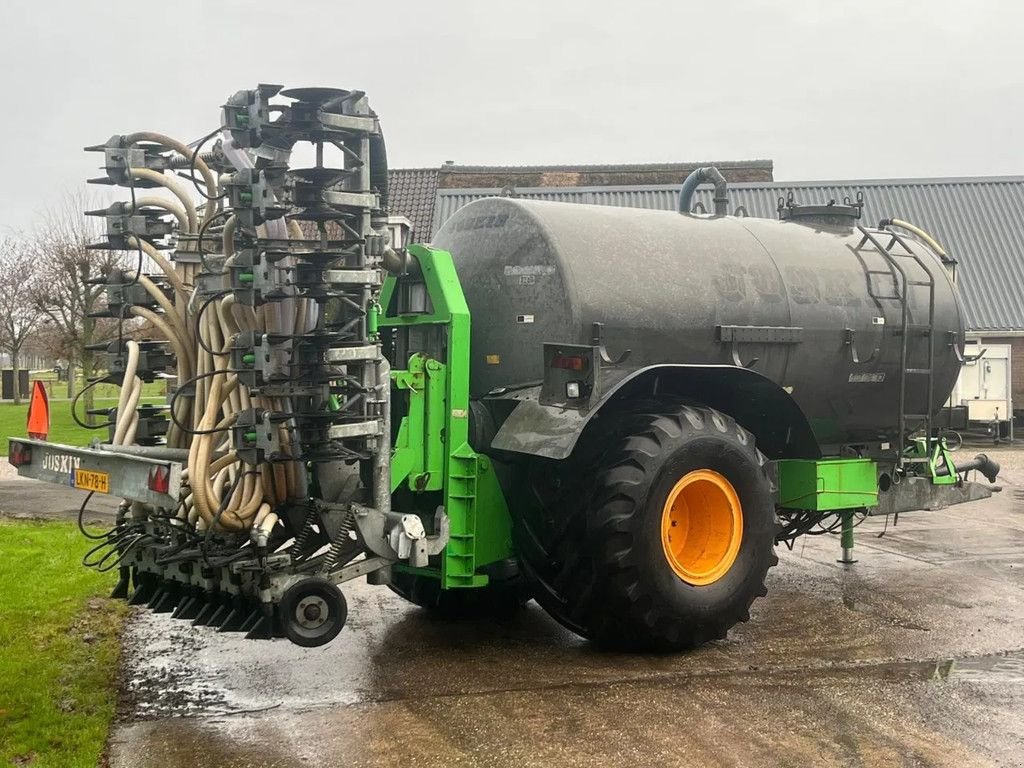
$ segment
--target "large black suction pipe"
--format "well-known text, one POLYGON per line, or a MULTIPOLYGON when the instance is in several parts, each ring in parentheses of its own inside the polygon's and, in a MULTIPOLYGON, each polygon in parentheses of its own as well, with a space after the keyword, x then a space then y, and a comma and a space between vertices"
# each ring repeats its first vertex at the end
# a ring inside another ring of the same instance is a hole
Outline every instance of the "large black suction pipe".
POLYGON ((388 211, 389 201, 388 166, 386 147, 383 132, 371 134, 369 140, 370 178, 371 187, 376 189, 380 197, 380 208, 388 211))
POLYGON ((714 212, 717 217, 727 215, 728 198, 727 193, 727 183, 724 177, 716 167, 701 167, 693 171, 685 180, 680 189, 677 209, 679 213, 691 214, 693 194, 701 183, 714 183, 714 212))
MULTIPOLYGON (((958 475, 971 470, 977 470, 992 483, 996 482, 997 477, 1000 470, 1000 465, 996 462, 992 460, 984 454, 977 454, 974 459, 955 465, 955 470, 958 475)), ((936 467, 935 476, 944 476, 949 474, 948 468, 944 464, 936 467)))

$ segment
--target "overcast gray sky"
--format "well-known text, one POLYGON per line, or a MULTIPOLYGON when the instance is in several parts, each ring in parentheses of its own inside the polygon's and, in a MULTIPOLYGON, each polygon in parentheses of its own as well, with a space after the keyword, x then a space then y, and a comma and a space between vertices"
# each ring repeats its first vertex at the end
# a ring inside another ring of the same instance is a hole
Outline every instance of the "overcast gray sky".
POLYGON ((435 166, 448 159, 465 164, 615 163, 770 158, 779 180, 1024 174, 1024 150, 1019 127, 1024 120, 1024 4, 1007 0, 860 0, 732 0, 728 2, 560 2, 556 0, 398 2, 181 0, 165 2, 0 0, 0 61, 7 90, 0 131, 5 182, 0 189, 0 226, 23 226, 94 172, 98 157, 81 152, 82 146, 135 130, 155 129, 190 141, 218 126, 219 106, 231 92, 263 82, 365 89, 383 121, 392 167, 435 166))

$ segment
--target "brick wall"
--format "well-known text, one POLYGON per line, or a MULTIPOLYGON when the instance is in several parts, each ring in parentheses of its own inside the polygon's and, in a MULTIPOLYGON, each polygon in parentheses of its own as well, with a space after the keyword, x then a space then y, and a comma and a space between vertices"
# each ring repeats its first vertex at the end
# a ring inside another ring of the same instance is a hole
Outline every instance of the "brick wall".
MULTIPOLYGON (((450 166, 442 167, 439 172, 439 187, 445 189, 557 187, 626 186, 678 184, 699 164, 666 164, 668 165, 529 167, 492 167, 450 166)), ((771 161, 752 161, 748 163, 732 161, 718 166, 729 182, 773 182, 773 166, 771 161)))

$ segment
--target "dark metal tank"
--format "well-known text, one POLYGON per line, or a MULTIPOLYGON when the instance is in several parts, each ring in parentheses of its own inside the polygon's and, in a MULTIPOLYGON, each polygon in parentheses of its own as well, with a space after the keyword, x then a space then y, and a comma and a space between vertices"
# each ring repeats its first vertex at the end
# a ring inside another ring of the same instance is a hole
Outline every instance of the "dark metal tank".
MULTIPOLYGON (((436 234, 433 244, 452 253, 472 315, 471 391, 477 397, 497 388, 540 380, 543 376, 542 343, 551 342, 590 344, 593 322, 603 323, 603 340, 611 356, 632 349, 625 366, 632 369, 662 363, 741 363, 765 375, 790 392, 822 445, 887 438, 896 432, 901 370, 901 305, 893 263, 851 226, 830 220, 780 221, 750 218, 689 216, 670 212, 489 197, 461 208, 436 234)), ((935 255, 916 241, 905 239, 921 258, 934 280, 934 329, 930 336, 913 328, 928 323, 928 288, 914 285, 909 290, 911 332, 907 367, 926 367, 929 337, 934 349, 933 413, 946 401, 961 367, 954 346, 964 340, 962 310, 950 275, 935 255)), ((907 413, 922 413, 927 398, 926 375, 907 376, 907 413)), ((900 259, 910 281, 926 282, 928 276, 911 258, 900 259)), ((887 246, 891 236, 879 233, 880 242, 887 246)))

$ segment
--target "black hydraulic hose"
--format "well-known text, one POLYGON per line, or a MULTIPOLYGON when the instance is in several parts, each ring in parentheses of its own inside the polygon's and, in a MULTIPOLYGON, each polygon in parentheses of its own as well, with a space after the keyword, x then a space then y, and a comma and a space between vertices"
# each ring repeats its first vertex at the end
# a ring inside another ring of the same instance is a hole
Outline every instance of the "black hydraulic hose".
POLYGON ((96 491, 90 491, 83 500, 78 512, 77 519, 78 528, 81 534, 88 539, 100 541, 110 541, 116 534, 118 527, 116 524, 112 529, 101 534, 91 534, 85 529, 83 519, 87 505, 94 495, 96 491))
POLYGON ((227 491, 222 498, 219 504, 213 520, 206 530, 202 541, 199 546, 204 564, 210 568, 210 562, 208 556, 208 550, 213 532, 215 527, 219 525, 221 518, 228 506, 243 477, 252 474, 257 474, 252 470, 248 470, 243 472, 238 472, 227 491))
POLYGON ((115 422, 106 422, 95 425, 89 425, 82 421, 78 416, 76 410, 77 401, 88 391, 97 385, 106 381, 103 377, 96 379, 83 387, 73 398, 71 404, 71 414, 73 419, 78 426, 85 429, 99 429, 109 427, 115 422))
POLYGON ((177 399, 186 389, 190 385, 202 379, 220 375, 244 373, 244 370, 228 369, 222 369, 207 372, 189 378, 179 383, 178 387, 171 395, 168 404, 168 414, 171 420, 179 430, 195 436, 207 434, 217 434, 226 431, 231 427, 216 428, 205 430, 192 429, 185 426, 176 419, 174 412, 174 406, 177 399))
POLYGON ((677 208, 679 213, 690 214, 692 209, 692 199, 695 191, 703 183, 714 183, 714 215, 719 216, 727 215, 728 201, 728 184, 721 172, 715 166, 696 168, 685 180, 680 189, 677 208))

